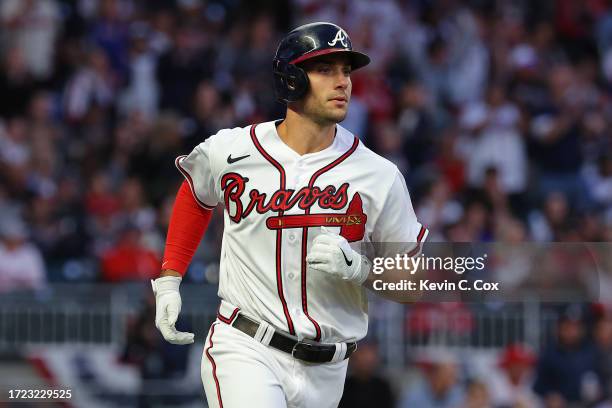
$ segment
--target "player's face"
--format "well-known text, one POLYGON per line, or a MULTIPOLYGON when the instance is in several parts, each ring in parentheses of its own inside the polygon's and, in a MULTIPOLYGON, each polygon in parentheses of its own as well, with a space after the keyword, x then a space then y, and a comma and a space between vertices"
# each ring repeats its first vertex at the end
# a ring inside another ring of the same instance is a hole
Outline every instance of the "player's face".
POLYGON ((337 54, 322 57, 306 62, 303 67, 308 75, 310 84, 309 91, 305 97, 303 109, 304 113, 314 121, 321 124, 334 124, 342 121, 346 117, 351 94, 352 86, 350 75, 351 71, 350 60, 345 56, 337 54))

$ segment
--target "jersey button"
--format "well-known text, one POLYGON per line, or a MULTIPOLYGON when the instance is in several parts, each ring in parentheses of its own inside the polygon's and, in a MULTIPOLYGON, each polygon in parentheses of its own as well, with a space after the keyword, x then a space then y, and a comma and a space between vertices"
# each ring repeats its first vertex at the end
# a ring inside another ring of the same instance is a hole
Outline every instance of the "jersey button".
POLYGON ((288 238, 290 242, 294 242, 296 239, 296 238, 295 234, 291 233, 288 238))
POLYGON ((289 273, 288 276, 290 279, 294 279, 295 278, 295 274, 293 273, 289 273))

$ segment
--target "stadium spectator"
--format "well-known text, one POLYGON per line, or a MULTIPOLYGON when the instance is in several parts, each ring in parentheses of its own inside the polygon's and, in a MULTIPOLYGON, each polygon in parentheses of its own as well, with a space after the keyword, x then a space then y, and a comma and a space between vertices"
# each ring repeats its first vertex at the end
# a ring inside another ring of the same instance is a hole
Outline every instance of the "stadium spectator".
POLYGON ((130 50, 129 50, 127 83, 121 94, 119 102, 119 108, 122 114, 127 115, 136 112, 145 116, 147 120, 151 120, 156 114, 158 110, 159 92, 159 87, 156 77, 156 72, 158 55, 152 44, 152 36, 151 29, 147 23, 143 22, 134 22, 130 28, 130 50))
POLYGON ((427 408, 448 408, 460 406, 465 397, 465 391, 459 382, 458 371, 458 364, 455 356, 443 351, 439 351, 436 355, 426 359, 420 363, 424 379, 415 383, 405 394, 401 399, 399 405, 400 408, 420 407, 427 408))
POLYGON ((141 242, 141 232, 136 226, 128 224, 124 227, 117 243, 102 255, 101 259, 102 271, 102 279, 107 282, 112 282, 133 281, 153 279, 158 276, 161 265, 161 261, 159 255, 144 246, 141 242))
POLYGON ((157 66, 156 75, 157 80, 160 85, 160 110, 173 110, 185 115, 189 114, 192 109, 192 103, 196 84, 213 75, 211 62, 214 58, 213 53, 217 51, 206 47, 203 36, 207 34, 202 32, 199 27, 187 25, 180 25, 174 35, 174 46, 161 55, 157 66))
POLYGON ((2 69, 0 72, 0 93, 2 97, 0 100, 0 117, 7 119, 23 114, 35 90, 39 87, 39 83, 34 79, 25 62, 24 58, 23 51, 16 46, 12 45, 4 50, 2 57, 2 69))
POLYGON ((24 61, 29 70, 37 79, 47 79, 52 73, 55 48, 55 40, 59 30, 61 21, 60 7, 57 1, 51 0, 5 0, 0 5, 0 20, 5 29, 6 41, 23 51, 24 61))
POLYGON ((495 406, 491 402, 491 398, 490 393, 485 383, 480 381, 473 381, 475 380, 469 382, 466 388, 466 393, 464 401, 457 407, 464 408, 491 408, 495 406))
POLYGON ((612 154, 603 152, 596 162, 585 166, 583 174, 590 193, 590 196, 598 207, 605 208, 610 208, 612 205, 612 154))
POLYGON ((114 102, 117 80, 114 73, 109 65, 108 56, 100 49, 94 48, 85 52, 85 59, 80 67, 69 80, 64 91, 65 107, 64 107, 67 118, 70 122, 77 124, 86 121, 93 114, 99 111, 109 110, 114 102))
POLYGON ((531 123, 531 129, 532 157, 539 171, 539 188, 542 198, 555 191, 563 192, 573 205, 583 209, 586 205, 585 199, 586 193, 584 184, 580 174, 580 170, 583 163, 583 151, 581 147, 583 136, 583 127, 581 121, 586 110, 597 96, 589 94, 580 88, 574 67, 566 64, 559 64, 551 68, 548 80, 548 86, 547 105, 538 112, 534 112, 534 117, 531 123))
POLYGON ((460 147, 467 165, 467 175, 469 184, 476 188, 484 185, 488 169, 493 168, 497 170, 501 190, 507 194, 520 194, 525 191, 527 180, 527 160, 524 139, 520 133, 521 115, 518 107, 507 99, 505 90, 500 84, 494 84, 489 87, 485 100, 472 103, 466 106, 459 120, 467 134, 460 147))
POLYGON ((359 351, 351 357, 349 373, 346 380, 343 395, 338 408, 362 408, 374 406, 384 408, 390 408, 394 407, 394 397, 390 382, 380 372, 380 364, 378 347, 373 343, 364 342, 364 344, 360 344, 359 351))
POLYGON ((551 400, 561 400, 568 404, 590 404, 598 400, 603 392, 601 379, 598 374, 598 368, 597 355, 594 347, 587 342, 584 312, 580 305, 570 305, 565 308, 558 324, 556 342, 543 350, 538 361, 534 390, 547 404, 551 400))
POLYGON ((39 290, 44 288, 47 282, 45 266, 40 251, 32 244, 27 239, 27 230, 25 224, 20 219, 7 219, 1 218, 0 224, 0 292, 4 293, 19 290, 39 290))
POLYGON ((452 192, 446 180, 442 178, 438 178, 429 186, 428 191, 424 196, 419 207, 415 210, 417 215, 424 225, 427 225, 430 232, 430 240, 442 241, 442 235, 444 227, 456 223, 460 219, 463 214, 463 208, 460 203, 452 199, 452 192))
POLYGON ((496 369, 487 374, 485 381, 488 387, 492 405, 496 407, 538 407, 541 403, 540 399, 536 396, 532 389, 533 381, 533 369, 536 361, 536 357, 529 349, 522 345, 518 344, 508 345, 500 357, 496 369))
POLYGON ((607 399, 608 403, 612 403, 612 313, 609 306, 597 320, 593 332, 593 337, 596 349, 598 366, 598 372, 600 376, 602 384, 602 389, 601 400, 607 399))
POLYGON ((553 192, 548 195, 544 202, 542 210, 533 210, 529 216, 529 221, 531 237, 536 241, 544 242, 551 241, 559 241, 561 234, 569 219, 570 215, 570 210, 568 201, 566 195, 560 192, 553 192))

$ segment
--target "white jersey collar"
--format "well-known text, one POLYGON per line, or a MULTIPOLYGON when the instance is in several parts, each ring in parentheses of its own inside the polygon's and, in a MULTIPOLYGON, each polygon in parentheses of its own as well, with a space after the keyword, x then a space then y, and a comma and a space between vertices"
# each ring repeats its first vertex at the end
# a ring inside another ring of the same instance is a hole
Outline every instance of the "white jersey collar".
POLYGON ((336 125, 336 134, 331 145, 320 151, 301 155, 287 145, 280 137, 277 131, 276 124, 282 120, 276 120, 257 124, 255 131, 255 135, 263 148, 271 155, 276 155, 281 154, 288 159, 299 160, 306 160, 309 158, 319 158, 331 156, 338 156, 343 154, 346 150, 350 148, 354 141, 354 136, 340 125, 336 125))

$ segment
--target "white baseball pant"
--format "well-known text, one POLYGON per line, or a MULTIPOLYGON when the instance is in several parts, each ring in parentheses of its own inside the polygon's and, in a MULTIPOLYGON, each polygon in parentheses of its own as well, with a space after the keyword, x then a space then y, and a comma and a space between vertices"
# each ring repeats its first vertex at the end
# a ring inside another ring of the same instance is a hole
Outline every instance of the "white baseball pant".
POLYGON ((286 353, 260 343, 248 335, 217 319, 211 326, 206 340, 201 367, 201 375, 208 403, 211 408, 336 408, 342 396, 348 360, 332 363, 310 363, 299 360, 286 353))

